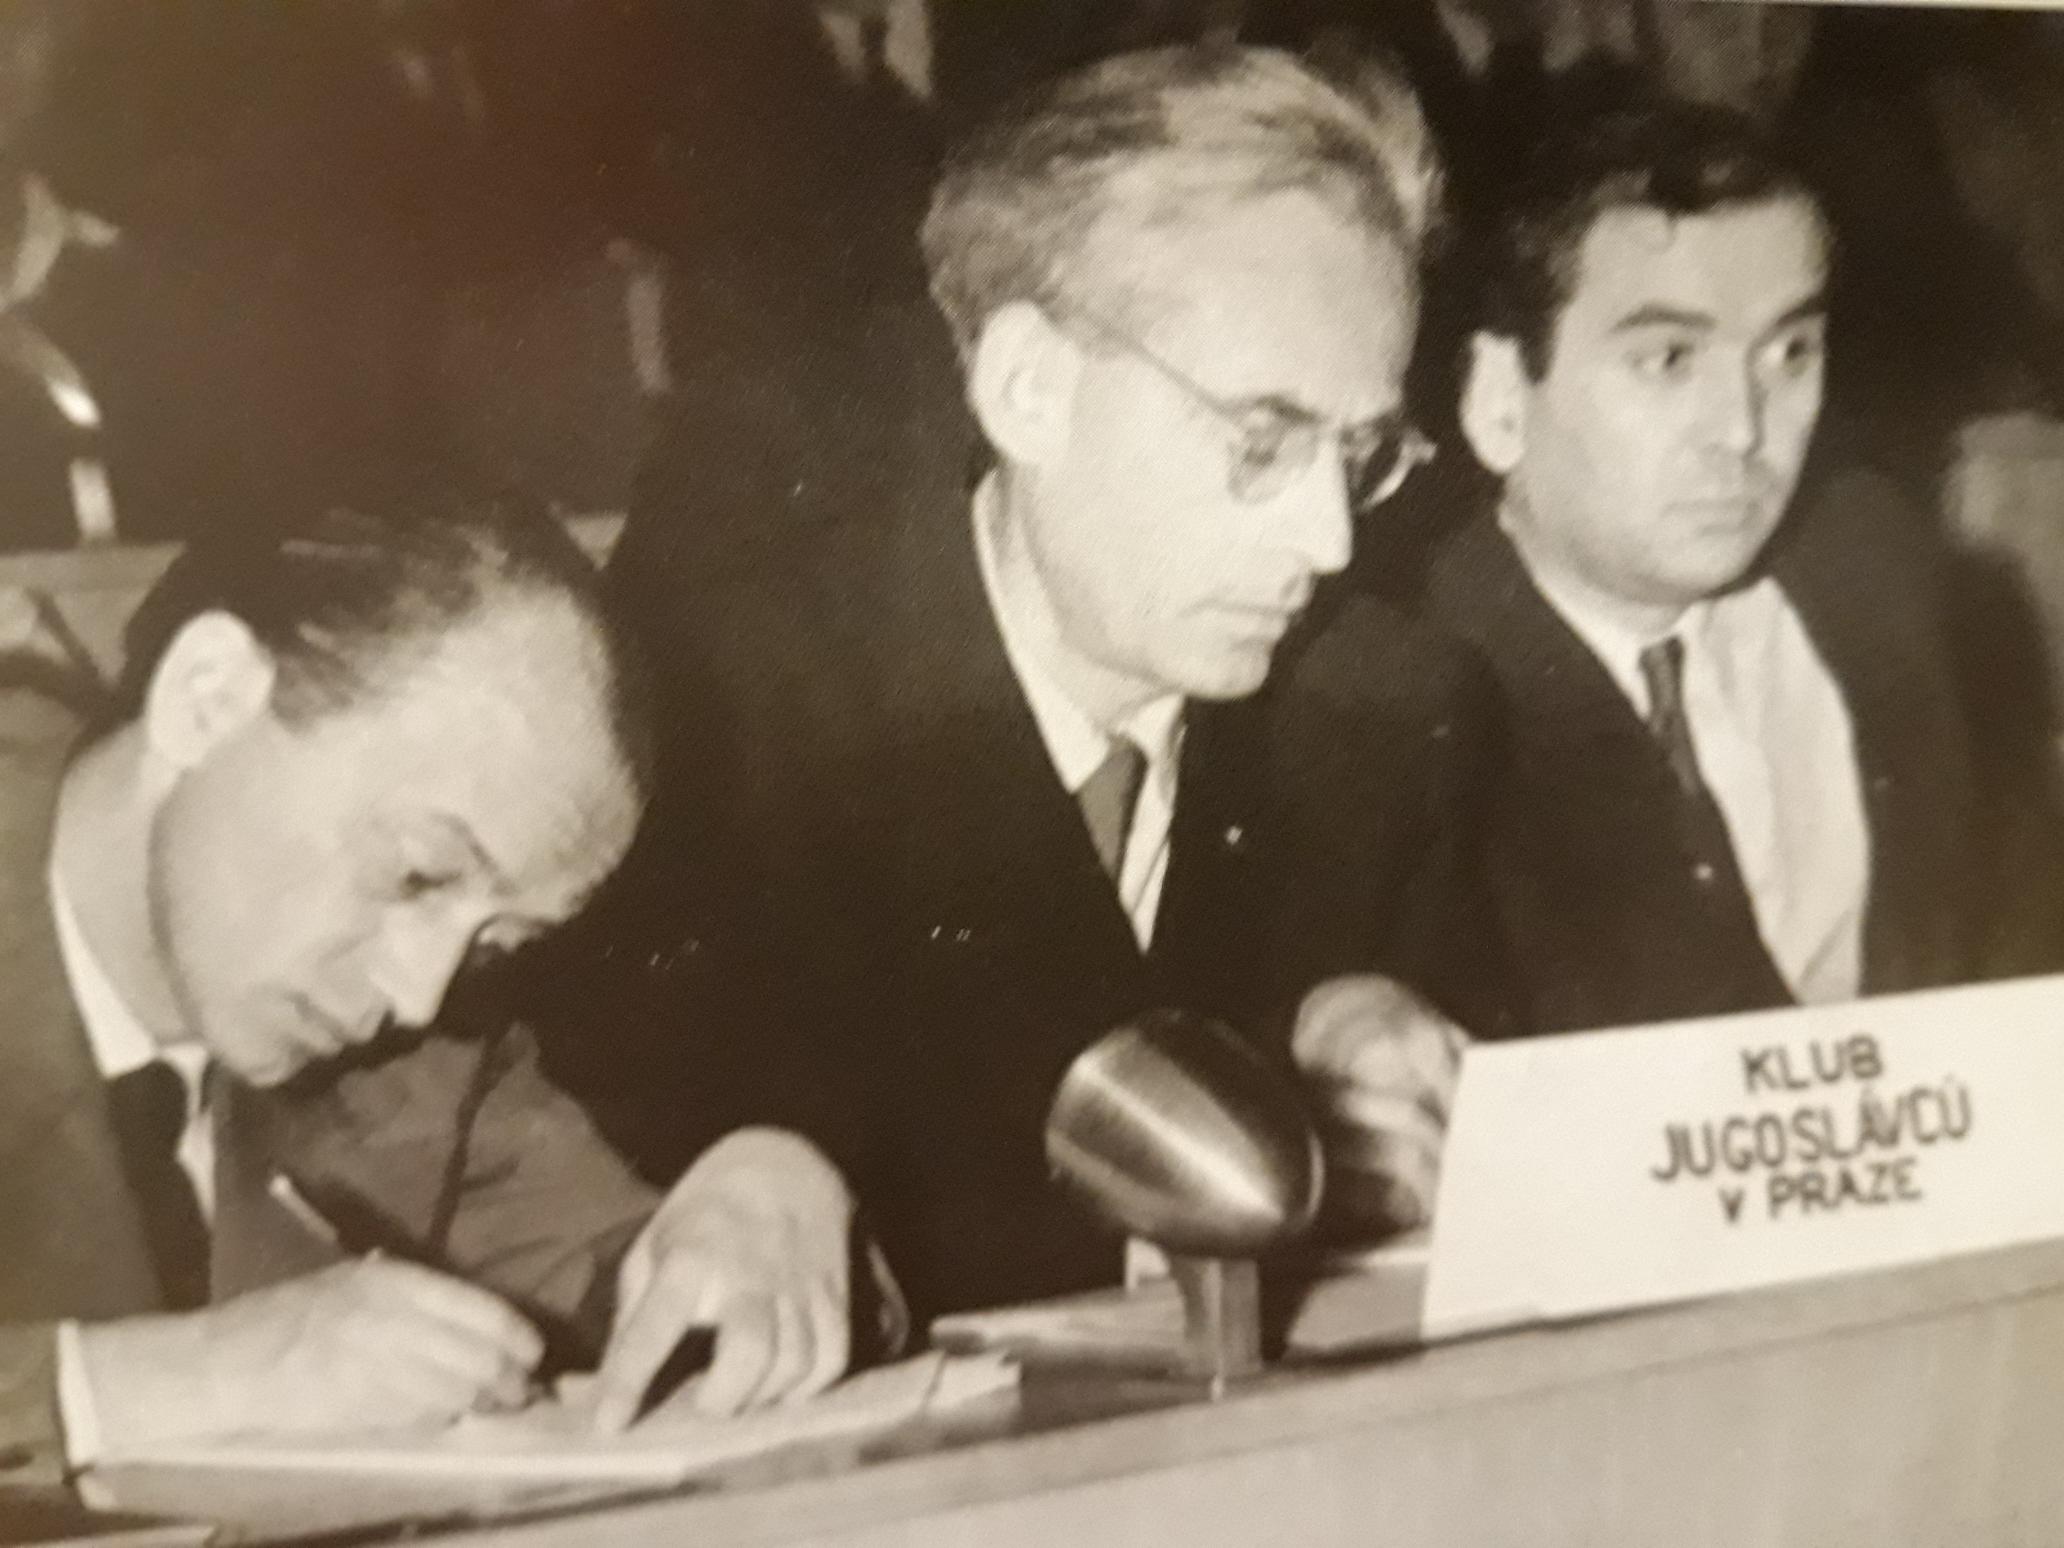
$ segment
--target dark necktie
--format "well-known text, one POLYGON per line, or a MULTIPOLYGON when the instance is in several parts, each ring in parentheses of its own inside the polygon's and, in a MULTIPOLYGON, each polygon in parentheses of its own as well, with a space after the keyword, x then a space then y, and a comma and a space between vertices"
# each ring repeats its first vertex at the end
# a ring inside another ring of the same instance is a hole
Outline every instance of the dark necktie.
POLYGON ((1692 860, 1694 879, 1704 888, 1730 887, 1746 896, 1723 811, 1704 780, 1697 761, 1683 697, 1683 642, 1673 636, 1642 650, 1638 663, 1649 695, 1648 727, 1663 750, 1677 788, 1680 831, 1692 860))
POLYGON ((1141 749, 1127 738, 1114 739, 1106 757, 1076 794, 1101 866, 1115 884, 1119 879, 1126 846, 1147 763, 1141 749))
POLYGON ((147 1240, 168 1307, 183 1311, 207 1304, 209 1282, 209 1233, 192 1184, 177 1158, 177 1147, 186 1125, 188 1107, 187 1088, 177 1071, 164 1061, 155 1061, 107 1083, 109 1106, 125 1172, 140 1211, 147 1240))
MULTIPOLYGON (((1713 1004, 1715 1009, 1745 1009, 1794 1003, 1794 995, 1761 935, 1723 811, 1703 778, 1696 758, 1682 693, 1683 645, 1674 637, 1644 649, 1638 662, 1649 696, 1648 726, 1666 757, 1675 789, 1678 834, 1694 882, 1722 939, 1731 934, 1738 946, 1716 957, 1733 965, 1713 1004)), ((1693 953, 1693 962, 1706 962, 1705 954, 1693 953)))

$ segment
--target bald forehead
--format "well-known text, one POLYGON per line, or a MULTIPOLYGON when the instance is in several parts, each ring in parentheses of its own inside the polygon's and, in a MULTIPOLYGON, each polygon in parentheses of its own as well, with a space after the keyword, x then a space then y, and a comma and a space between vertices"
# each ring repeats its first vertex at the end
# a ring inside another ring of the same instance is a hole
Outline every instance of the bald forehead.
POLYGON ((543 595, 490 602, 472 619, 446 631, 411 662, 400 664, 375 698, 335 719, 337 754, 362 762, 368 804, 431 812, 469 832, 499 872, 538 915, 557 917, 571 912, 612 870, 636 825, 644 797, 616 729, 608 654, 594 624, 566 600, 543 595))
POLYGON ((394 708, 435 715, 455 701, 465 701, 517 719, 567 725, 606 722, 615 684, 610 657, 597 625, 567 599, 546 592, 517 592, 487 599, 473 613, 400 653, 381 677, 380 693, 394 708))

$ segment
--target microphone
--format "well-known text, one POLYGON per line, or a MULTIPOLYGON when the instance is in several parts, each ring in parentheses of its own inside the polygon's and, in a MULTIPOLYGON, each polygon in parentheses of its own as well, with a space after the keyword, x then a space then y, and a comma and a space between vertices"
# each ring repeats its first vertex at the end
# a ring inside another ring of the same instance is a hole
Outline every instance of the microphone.
POLYGON ((1106 1223, 1165 1249, 1183 1298, 1185 1318, 1177 1369, 1210 1379, 1213 1391, 1262 1367, 1259 1277, 1254 1258, 1301 1235, 1317 1213, 1325 1176, 1319 1143, 1294 1082, 1222 1023, 1172 1010, 1156 1010, 1119 1026, 1079 1056, 1060 1082, 1046 1128, 1046 1152, 1056 1177, 1106 1223))

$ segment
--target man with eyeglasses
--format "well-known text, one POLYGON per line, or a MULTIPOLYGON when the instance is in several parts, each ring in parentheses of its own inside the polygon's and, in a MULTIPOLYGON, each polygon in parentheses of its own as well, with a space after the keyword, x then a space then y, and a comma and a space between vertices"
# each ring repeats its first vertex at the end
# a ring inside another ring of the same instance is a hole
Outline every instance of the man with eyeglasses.
POLYGON ((1437 174, 1415 102, 1387 70, 1330 80, 1282 54, 1229 48, 1124 55, 1062 80, 1007 112, 958 152, 939 181, 922 242, 986 458, 970 489, 963 429, 918 433, 888 404, 864 433, 833 416, 815 446, 782 447, 783 507, 726 521, 688 471, 658 467, 613 568, 617 592, 672 667, 675 792, 633 872, 618 919, 675 921, 670 940, 604 942, 645 971, 657 1035, 624 1055, 617 1091, 586 1063, 595 1108, 655 1168, 680 1148, 690 1085, 705 1114, 723 1043, 752 1113, 800 1125, 848 1170, 918 1317, 1118 1282, 1122 1252, 1049 1183, 1042 1124, 1065 1067, 1107 1029, 1158 1005, 1218 1016, 1292 1054, 1334 1103, 1336 1192, 1370 1228, 1423 1220, 1460 1031, 1429 1000, 1471 1020, 1470 989, 1448 959, 1476 926, 1456 797, 1471 759, 1461 659, 1374 606, 1312 609, 1315 591, 1348 561, 1355 519, 1374 510, 1428 452, 1400 405, 1437 174))
POLYGON ((1653 100, 1610 81, 1534 146, 1480 256, 1484 284, 1459 417, 1479 460, 1504 479, 1496 504, 1457 531, 1431 566, 1431 609, 1477 649, 1500 683, 1503 724, 1482 827, 1505 952, 1535 1030, 1557 1031, 1829 1001, 2054 966, 2058 945, 2054 813, 1989 789, 1955 685, 1940 552, 1885 479, 1807 462, 1825 378, 1829 228, 1812 191, 1750 125, 1720 112, 1653 100))

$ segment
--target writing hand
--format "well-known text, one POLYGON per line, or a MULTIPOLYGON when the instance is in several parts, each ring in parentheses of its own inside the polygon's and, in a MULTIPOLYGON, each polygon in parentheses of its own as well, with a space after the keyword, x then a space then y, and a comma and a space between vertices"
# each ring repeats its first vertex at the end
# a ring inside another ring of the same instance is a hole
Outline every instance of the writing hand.
POLYGON ((595 1424, 602 1430, 620 1429, 634 1421, 653 1378, 683 1336, 698 1328, 715 1329, 715 1353, 692 1398, 704 1414, 725 1415, 781 1399, 806 1397, 824 1389, 844 1371, 850 1354, 848 1251, 853 1201, 834 1167, 797 1136, 766 1128, 730 1134, 702 1156, 677 1183, 628 1254, 621 1272, 615 1324, 598 1376, 595 1424))
POLYGON ((490 1293, 420 1266, 375 1257, 348 1262, 195 1312, 126 1319, 82 1327, 80 1345, 105 1451, 112 1455, 144 1444, 236 1433, 320 1433, 447 1423, 470 1410, 520 1406, 542 1351, 541 1336, 516 1311, 490 1293))

